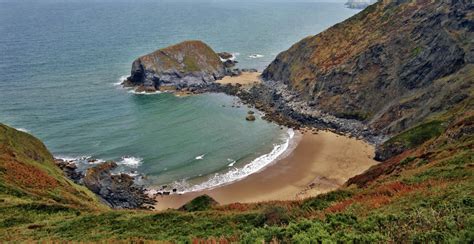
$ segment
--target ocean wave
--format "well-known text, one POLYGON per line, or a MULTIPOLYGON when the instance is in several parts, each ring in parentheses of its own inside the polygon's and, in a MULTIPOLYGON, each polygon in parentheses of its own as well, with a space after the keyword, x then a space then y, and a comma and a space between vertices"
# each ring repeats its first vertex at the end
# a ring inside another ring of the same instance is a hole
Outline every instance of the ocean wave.
POLYGON ((122 76, 118 79, 118 81, 112 84, 115 86, 122 86, 122 83, 129 77, 126 75, 122 76))
POLYGON ((220 186, 228 184, 242 179, 254 173, 258 172, 273 162, 285 153, 288 148, 289 148, 291 140, 295 134, 292 129, 288 129, 288 131, 285 142, 281 144, 274 145, 273 149, 270 153, 262 155, 255 159, 251 163, 247 164, 242 168, 234 168, 224 173, 217 173, 210 177, 209 179, 202 183, 194 185, 190 185, 186 180, 176 181, 171 184, 172 187, 178 189, 178 193, 182 194, 183 193, 199 191, 207 189, 211 189, 220 186))
MULTIPOLYGON (((67 162, 71 162, 76 164, 77 165, 87 166, 106 162, 106 160, 94 158, 91 156, 86 155, 76 156, 67 156, 57 155, 59 156, 55 156, 55 158, 63 160, 67 162)), ((124 156, 119 159, 121 160, 114 161, 119 165, 123 165, 128 167, 129 168, 136 168, 142 164, 142 158, 130 156, 124 156)))
POLYGON ((196 156, 195 159, 198 160, 202 160, 204 158, 205 154, 201 154, 203 155, 196 156))
POLYGON ((258 54, 253 54, 247 57, 254 59, 265 57, 263 56, 265 55, 258 54))
POLYGON ((30 131, 24 128, 15 128, 16 130, 27 133, 30 133, 30 131))
POLYGON ((55 156, 55 158, 63 160, 67 162, 82 163, 98 163, 105 162, 105 160, 97 159, 95 159, 91 156, 84 155, 78 156, 67 156, 57 155, 59 156, 55 156))
POLYGON ((228 167, 232 167, 236 162, 237 161, 229 158, 226 160, 231 163, 228 164, 228 167))
POLYGON ((120 159, 122 160, 115 162, 119 165, 125 165, 132 168, 136 168, 142 164, 142 158, 129 156, 125 156, 120 159))
POLYGON ((133 89, 128 92, 133 94, 140 95, 152 95, 159 94, 163 93, 161 91, 149 92, 141 91, 143 92, 137 92, 137 91, 133 89))
POLYGON ((231 53, 232 56, 230 58, 226 59, 220 58, 221 62, 224 62, 228 60, 233 61, 235 61, 236 57, 240 55, 240 53, 236 52, 235 53, 231 53))

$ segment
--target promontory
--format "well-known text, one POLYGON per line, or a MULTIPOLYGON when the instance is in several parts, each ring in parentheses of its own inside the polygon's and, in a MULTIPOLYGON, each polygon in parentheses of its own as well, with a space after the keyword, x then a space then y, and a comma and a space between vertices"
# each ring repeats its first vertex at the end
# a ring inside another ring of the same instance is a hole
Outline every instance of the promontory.
POLYGON ((131 74, 123 84, 124 86, 135 87, 139 91, 152 92, 158 90, 178 89, 192 85, 203 85, 211 83, 224 77, 225 73, 225 67, 219 55, 215 52, 206 44, 201 41, 191 40, 193 41, 186 41, 161 49, 140 57, 135 60, 132 65, 131 74))

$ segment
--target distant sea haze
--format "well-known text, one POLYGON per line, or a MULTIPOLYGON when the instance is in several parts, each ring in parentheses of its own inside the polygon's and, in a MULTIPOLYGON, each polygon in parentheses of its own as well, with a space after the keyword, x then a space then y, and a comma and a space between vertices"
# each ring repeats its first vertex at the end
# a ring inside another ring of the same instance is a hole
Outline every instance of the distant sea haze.
POLYGON ((0 121, 33 134, 43 140, 55 156, 77 161, 82 169, 105 160, 115 160, 119 165, 118 171, 127 172, 137 176, 146 175, 144 183, 154 185, 178 183, 190 189, 206 187, 232 180, 262 167, 289 141, 291 133, 277 125, 262 120, 260 113, 256 112, 257 120, 253 122, 244 121, 249 109, 235 98, 221 94, 209 94, 186 97, 176 97, 170 94, 139 95, 114 85, 129 74, 132 61, 139 56, 186 39, 202 39, 215 50, 235 53, 240 68, 256 68, 261 71, 282 51, 306 36, 315 34, 355 14, 357 10, 347 9, 342 1, 332 3, 280 1, 237 2, 233 1, 97 1, 81 2, 43 1, 37 2, 0 2, 0 121))

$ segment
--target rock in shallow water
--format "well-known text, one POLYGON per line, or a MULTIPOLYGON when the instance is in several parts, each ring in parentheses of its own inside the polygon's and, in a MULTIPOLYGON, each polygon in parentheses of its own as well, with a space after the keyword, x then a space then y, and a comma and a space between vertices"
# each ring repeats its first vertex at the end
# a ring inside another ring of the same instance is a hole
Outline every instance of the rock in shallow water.
POLYGON ((246 120, 249 121, 255 121, 256 119, 254 115, 253 114, 249 114, 246 116, 246 120))

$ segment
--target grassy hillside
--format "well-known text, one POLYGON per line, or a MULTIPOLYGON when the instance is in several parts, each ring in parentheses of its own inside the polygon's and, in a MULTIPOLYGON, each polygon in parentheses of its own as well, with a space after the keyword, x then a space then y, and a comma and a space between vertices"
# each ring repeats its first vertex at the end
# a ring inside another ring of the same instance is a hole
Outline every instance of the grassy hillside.
MULTIPOLYGON (((111 241, 115 240, 188 242, 204 240, 251 243, 272 242, 276 243, 353 242, 441 242, 474 243, 474 104, 472 82, 474 78, 473 49, 474 5, 468 1, 380 1, 356 16, 314 37, 307 38, 280 55, 264 74, 266 78, 285 81, 302 95, 316 102, 314 106, 348 117, 363 120, 374 128, 394 136, 377 150, 383 162, 352 178, 337 191, 303 200, 217 206, 208 196, 199 197, 179 210, 156 212, 145 210, 112 210, 104 206, 89 190, 68 180, 54 163, 52 155, 39 140, 28 134, 0 124, 0 241, 111 241)), ((183 58, 183 69, 192 72, 201 61, 183 58)), ((162 49, 156 55, 169 57, 162 49)))

